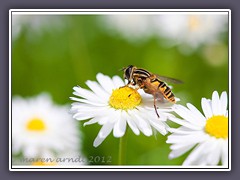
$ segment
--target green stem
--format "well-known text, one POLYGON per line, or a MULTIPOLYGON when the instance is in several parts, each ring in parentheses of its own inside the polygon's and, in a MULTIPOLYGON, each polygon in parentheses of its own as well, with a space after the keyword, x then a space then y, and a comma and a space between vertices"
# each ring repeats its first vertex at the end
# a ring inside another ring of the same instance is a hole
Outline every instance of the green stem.
POLYGON ((125 165, 126 163, 126 152, 127 146, 126 148, 127 144, 127 140, 128 128, 127 128, 124 136, 121 137, 119 143, 119 155, 118 164, 121 165, 125 165))

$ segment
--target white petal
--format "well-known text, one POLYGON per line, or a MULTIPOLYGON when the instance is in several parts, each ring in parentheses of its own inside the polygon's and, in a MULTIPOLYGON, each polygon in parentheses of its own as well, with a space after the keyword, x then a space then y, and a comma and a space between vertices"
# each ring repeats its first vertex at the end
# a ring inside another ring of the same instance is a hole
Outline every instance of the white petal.
POLYGON ((198 160, 194 163, 200 166, 206 166, 207 165, 207 161, 203 158, 198 158, 198 160))
POLYGON ((71 100, 84 103, 95 106, 105 106, 109 104, 107 103, 102 103, 94 101, 86 100, 87 99, 82 99, 74 97, 70 97, 71 100))
POLYGON ((170 146, 171 151, 172 150, 176 150, 181 149, 187 146, 194 146, 197 144, 194 142, 185 142, 183 143, 175 143, 170 146))
POLYGON ((96 77, 98 81, 102 87, 103 89, 104 87, 105 91, 109 93, 110 94, 111 94, 113 89, 115 89, 115 86, 113 82, 109 76, 106 76, 100 73, 98 73, 96 77))
POLYGON ((212 97, 212 111, 214 115, 220 115, 221 113, 221 105, 220 102, 221 104, 218 93, 215 91, 214 90, 212 97))
POLYGON ((105 138, 109 135, 113 128, 114 124, 112 123, 107 123, 105 124, 104 124, 99 132, 99 134, 98 134, 100 138, 105 138))
POLYGON ((132 130, 137 136, 138 134, 139 136, 140 132, 135 123, 131 116, 124 111, 123 112, 122 116, 123 114, 123 119, 124 117, 127 121, 127 123, 132 130))
POLYGON ((83 126, 90 125, 98 122, 99 120, 99 118, 95 117, 90 120, 84 123, 83 126))
POLYGON ((99 116, 98 119, 98 124, 103 125, 107 123, 107 122, 112 123, 113 123, 112 119, 110 119, 111 117, 110 115, 108 118, 107 114, 105 117, 104 114, 101 115, 103 116, 99 116))
POLYGON ((38 148, 35 146, 28 144, 30 145, 26 146, 24 151, 23 152, 24 156, 27 157, 32 158, 37 157, 38 153, 38 148))
POLYGON ((178 135, 184 134, 182 135, 189 134, 197 132, 189 128, 182 126, 178 128, 171 128, 168 130, 175 134, 180 134, 178 135))
POLYGON ((94 141, 93 146, 96 147, 100 145, 104 140, 111 132, 113 128, 113 125, 115 124, 111 123, 107 123, 103 125, 98 134, 95 140, 94 141))
POLYGON ((103 99, 105 103, 107 100, 108 102, 108 100, 110 96, 111 95, 107 93, 97 82, 88 80, 86 83, 88 86, 98 97, 103 99))
POLYGON ((121 87, 125 85, 122 79, 118 76, 114 76, 112 79, 115 86, 115 89, 121 87))
POLYGON ((189 135, 181 135, 173 134, 169 135, 167 140, 166 143, 185 143, 190 144, 191 142, 196 144, 197 143, 201 142, 205 140, 206 140, 207 136, 203 132, 199 131, 200 132, 193 133, 189 135))
POLYGON ((205 143, 201 143, 200 145, 199 143, 189 155, 183 163, 183 165, 187 165, 185 166, 192 165, 199 165, 196 163, 200 160, 199 159, 205 158, 202 156, 202 152, 203 153, 205 148, 207 148, 205 143))
POLYGON ((101 138, 98 136, 97 136, 94 141, 93 145, 94 147, 98 147, 105 139, 106 138, 101 138))
POLYGON ((202 98, 201 103, 203 112, 204 112, 206 118, 209 118, 213 116, 212 109, 211 108, 210 101, 205 98, 202 98))
POLYGON ((118 119, 114 126, 113 133, 114 137, 121 137, 125 134, 126 126, 126 120, 127 119, 123 118, 118 117, 118 119))
POLYGON ((169 159, 172 159, 180 156, 187 152, 192 148, 193 148, 195 144, 191 144, 174 150, 169 154, 169 159))
POLYGON ((147 110, 143 108, 139 107, 139 111, 141 111, 141 117, 144 117, 144 120, 149 123, 150 123, 151 126, 156 130, 163 135, 166 135, 168 131, 167 132, 167 128, 169 128, 169 127, 165 122, 167 119, 168 113, 164 113, 160 112, 160 118, 158 118, 155 112, 156 111, 152 109, 151 111, 147 110))
POLYGON ((166 123, 166 126, 165 123, 159 120, 159 121, 154 120, 156 119, 150 118, 149 121, 152 126, 160 133, 163 135, 166 135, 167 133, 167 129, 166 128, 168 127, 166 123))
POLYGON ((196 107, 189 103, 187 103, 187 106, 194 115, 194 118, 195 116, 196 120, 199 120, 199 124, 200 122, 203 126, 205 123, 205 122, 206 119, 203 115, 196 107))
POLYGON ((81 103, 74 103, 76 104, 72 104, 71 111, 78 112, 87 113, 85 114, 92 113, 97 114, 101 113, 106 110, 108 109, 108 107, 104 107, 103 105, 103 107, 95 106, 87 104, 81 103))
POLYGON ((137 114, 134 114, 136 125, 137 123, 138 128, 142 131, 144 135, 149 136, 153 135, 152 134, 152 130, 150 125, 149 124, 149 123, 136 113, 137 114))
POLYGON ((212 147, 210 148, 214 149, 210 152, 208 152, 207 157, 206 159, 209 165, 217 165, 219 163, 220 159, 221 146, 219 146, 219 143, 216 139, 215 142, 214 141, 211 145, 212 147))
POLYGON ((228 117, 228 111, 227 109, 225 116, 228 117))
POLYGON ((81 103, 73 105, 72 105, 70 110, 69 113, 74 114, 80 113, 85 115, 88 114, 93 114, 93 116, 98 116, 103 114, 104 111, 106 115, 107 113, 107 109, 109 108, 105 107, 93 106, 87 104, 81 103))
POLYGON ((72 104, 71 102, 71 107, 72 109, 85 108, 85 107, 88 108, 92 108, 95 106, 87 104, 78 102, 73 102, 72 104))
POLYGON ((196 147, 195 148, 192 152, 191 152, 187 158, 183 163, 184 166, 194 165, 198 165, 196 164, 195 163, 200 157, 201 155, 201 158, 205 158, 203 157, 202 157, 201 153, 204 149, 206 147, 202 144, 200 144, 196 147))
POLYGON ((98 96, 92 92, 88 90, 84 89, 80 87, 74 87, 73 89, 76 91, 72 93, 75 95, 91 101, 95 101, 98 100, 96 101, 102 100, 98 98, 98 96))
POLYGON ((221 95, 220 99, 221 103, 221 115, 225 115, 226 114, 228 101, 227 100, 227 93, 224 91, 221 95))
POLYGON ((228 141, 227 140, 223 140, 222 143, 221 151, 222 149, 221 160, 223 165, 226 166, 228 165, 228 141))
POLYGON ((135 121, 131 121, 133 120, 129 118, 128 117, 127 122, 129 126, 132 130, 134 133, 134 134, 139 135, 140 133, 140 132, 135 123, 133 122, 135 121))
POLYGON ((171 120, 171 121, 183 126, 184 126, 190 129, 195 130, 200 130, 203 129, 199 126, 196 126, 191 124, 188 122, 184 120, 173 117, 170 117, 169 120, 171 120))
POLYGON ((202 127, 202 123, 200 123, 199 118, 200 117, 195 117, 193 113, 187 108, 181 105, 174 105, 173 108, 176 113, 182 117, 182 118, 195 126, 199 126, 202 127))
POLYGON ((92 118, 94 115, 92 114, 88 114, 80 112, 79 112, 75 114, 74 113, 73 118, 79 120, 84 120, 92 118))

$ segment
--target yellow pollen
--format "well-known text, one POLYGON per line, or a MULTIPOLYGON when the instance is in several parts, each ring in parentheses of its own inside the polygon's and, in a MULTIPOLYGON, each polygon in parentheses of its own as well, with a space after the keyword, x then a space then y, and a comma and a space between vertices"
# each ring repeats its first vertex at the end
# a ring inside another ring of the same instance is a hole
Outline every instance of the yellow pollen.
POLYGON ((109 99, 109 105, 114 108, 116 109, 120 109, 124 110, 133 109, 141 103, 141 97, 139 93, 134 89, 127 86, 123 86, 125 87, 121 87, 118 89, 113 90, 112 94, 109 99))
POLYGON ((191 15, 188 20, 188 23, 190 31, 194 31, 198 29, 200 25, 200 22, 199 17, 192 15, 191 15))
POLYGON ((45 130, 46 128, 45 124, 42 119, 36 118, 32 118, 34 119, 30 119, 27 124, 26 127, 28 131, 30 131, 41 132, 45 130))
POLYGON ((206 132, 212 136, 216 137, 217 138, 228 138, 228 118, 224 116, 220 115, 216 116, 214 116, 208 119, 206 123, 205 130, 206 132))

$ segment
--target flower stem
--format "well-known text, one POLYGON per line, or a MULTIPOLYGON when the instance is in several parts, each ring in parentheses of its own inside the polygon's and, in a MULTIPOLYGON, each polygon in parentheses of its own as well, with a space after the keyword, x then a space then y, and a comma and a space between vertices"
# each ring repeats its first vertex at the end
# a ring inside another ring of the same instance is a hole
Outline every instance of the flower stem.
POLYGON ((126 151, 127 147, 126 149, 127 143, 127 136, 128 128, 127 128, 124 136, 121 137, 119 143, 119 156, 118 163, 119 165, 123 165, 126 164, 126 151))

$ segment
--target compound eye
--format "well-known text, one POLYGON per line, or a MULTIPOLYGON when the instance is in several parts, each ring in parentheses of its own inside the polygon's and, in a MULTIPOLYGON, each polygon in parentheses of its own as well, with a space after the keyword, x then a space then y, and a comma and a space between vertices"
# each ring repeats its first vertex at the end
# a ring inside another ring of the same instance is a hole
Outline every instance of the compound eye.
POLYGON ((125 78, 128 79, 130 78, 131 70, 133 68, 127 68, 125 72, 125 78))

